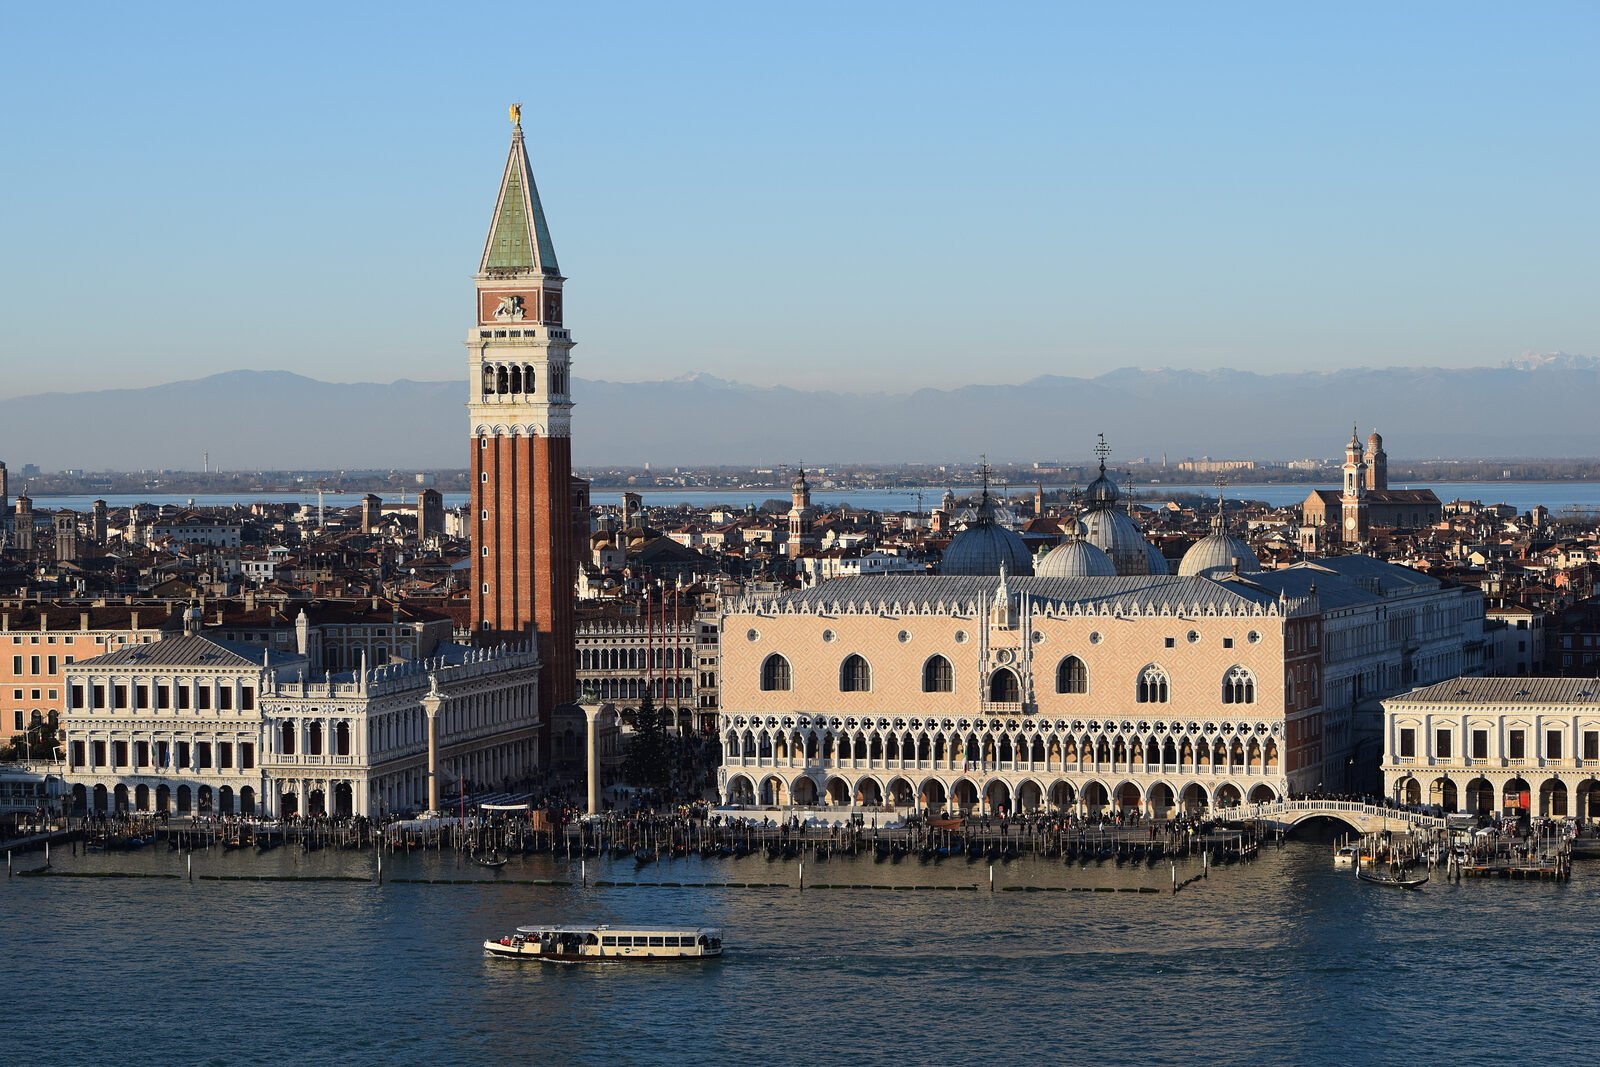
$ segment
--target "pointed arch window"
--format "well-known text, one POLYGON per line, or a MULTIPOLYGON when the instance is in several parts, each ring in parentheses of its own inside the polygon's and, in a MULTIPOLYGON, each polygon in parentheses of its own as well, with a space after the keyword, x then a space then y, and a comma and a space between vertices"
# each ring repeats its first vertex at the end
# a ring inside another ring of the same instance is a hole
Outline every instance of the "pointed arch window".
POLYGON ((789 661, 781 654, 773 653, 764 660, 761 668, 760 687, 762 691, 790 691, 792 682, 791 667, 789 661))
POLYGON ((991 674, 989 690, 990 701, 998 703, 1019 703, 1021 699, 1020 683, 1016 674, 1008 668, 1000 668, 991 674))
POLYGON ((953 691, 953 671, 950 661, 942 655, 937 654, 930 657, 925 663, 923 670, 923 691, 930 693, 953 691))
POLYGON ((867 692, 871 690, 871 669, 867 661, 858 654, 851 654, 842 663, 840 673, 840 688, 842 692, 867 692))
POLYGON ((1137 682, 1136 699, 1138 703, 1165 703, 1169 701, 1170 689, 1169 680, 1165 671, 1156 665, 1149 665, 1141 671, 1137 682))
POLYGON ((1086 664, 1078 657, 1069 655, 1060 662, 1057 670, 1056 691, 1062 694, 1087 694, 1089 690, 1089 678, 1086 664))
POLYGON ((1251 704, 1255 702, 1256 687, 1253 675, 1243 667, 1235 666, 1228 671, 1223 682, 1222 701, 1226 704, 1251 704))

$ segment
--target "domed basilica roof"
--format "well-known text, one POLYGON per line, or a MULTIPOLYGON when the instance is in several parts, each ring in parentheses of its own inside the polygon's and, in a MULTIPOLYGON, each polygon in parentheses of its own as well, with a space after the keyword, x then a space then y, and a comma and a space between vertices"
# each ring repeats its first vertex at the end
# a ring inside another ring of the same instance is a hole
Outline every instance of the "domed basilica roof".
POLYGON ((978 575, 997 576, 1003 573, 1025 576, 1033 574, 1031 555, 1019 534, 998 524, 995 520, 994 507, 985 484, 976 519, 954 537, 945 550, 939 572, 946 575, 978 575))
POLYGON ((1117 572, 1109 556, 1103 551, 1087 541, 1072 537, 1053 549, 1042 557, 1036 566, 1034 572, 1036 576, 1057 578, 1110 577, 1116 576, 1117 572))
POLYGON ((1223 509, 1223 502, 1219 492, 1218 511, 1212 522, 1211 533, 1198 541, 1186 552, 1179 568, 1179 575, 1186 577, 1224 577, 1237 569, 1243 572, 1260 571, 1260 562, 1246 541, 1228 532, 1223 509))
POLYGON ((1157 550, 1144 539, 1138 525, 1129 514, 1116 506, 1122 495, 1119 488, 1106 470, 1105 457, 1111 452, 1102 435, 1095 450, 1100 457, 1098 477, 1085 489, 1086 512, 1080 518, 1078 529, 1082 539, 1107 555, 1118 576, 1163 575, 1169 573, 1165 561, 1157 550))

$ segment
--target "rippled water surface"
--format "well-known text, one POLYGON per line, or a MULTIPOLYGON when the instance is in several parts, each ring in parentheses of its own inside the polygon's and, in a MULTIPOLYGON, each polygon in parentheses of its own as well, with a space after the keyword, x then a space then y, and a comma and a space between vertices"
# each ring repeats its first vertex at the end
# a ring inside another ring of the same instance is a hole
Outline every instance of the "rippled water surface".
MULTIPOLYGON (((784 889, 508 885, 510 879, 578 879, 577 865, 538 856, 514 861, 499 877, 434 854, 384 857, 387 877, 485 879, 468 884, 17 877, 0 885, 0 935, 11 1008, 0 1053, 6 1063, 487 1063, 799 1062, 970 1063, 1031 1057, 1033 1062, 1348 1064, 1417 1062, 1504 1063, 1525 1048, 1554 1063, 1586 1055, 1600 1000, 1592 977, 1600 865, 1580 864, 1571 884, 1435 883, 1419 894, 1360 885, 1331 867, 1326 845, 1295 842, 1171 895, 1171 868, 1080 866, 1026 858, 996 868, 997 886, 1159 888, 1160 894, 988 891, 986 865, 836 859, 807 867, 806 882, 965 887, 959 890, 795 889, 793 864, 689 858, 646 867, 590 860, 590 879, 787 882, 784 889), (521 924, 544 920, 719 924, 730 948, 724 960, 670 966, 565 968, 484 958, 479 942, 521 924)), ((371 853, 195 853, 195 874, 371 875, 371 853)), ((183 858, 166 850, 52 859, 61 870, 182 873, 183 858)))

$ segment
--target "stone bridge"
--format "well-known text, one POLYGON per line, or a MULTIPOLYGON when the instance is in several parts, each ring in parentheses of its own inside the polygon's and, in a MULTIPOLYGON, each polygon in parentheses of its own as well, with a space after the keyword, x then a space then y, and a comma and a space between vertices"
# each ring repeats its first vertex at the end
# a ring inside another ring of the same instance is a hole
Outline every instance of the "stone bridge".
POLYGON ((1446 820, 1440 817, 1356 801, 1341 801, 1317 799, 1299 799, 1215 809, 1212 814, 1218 819, 1233 821, 1256 821, 1273 828, 1287 830, 1309 819, 1323 817, 1341 821, 1361 834, 1388 831, 1432 833, 1446 828, 1446 820))

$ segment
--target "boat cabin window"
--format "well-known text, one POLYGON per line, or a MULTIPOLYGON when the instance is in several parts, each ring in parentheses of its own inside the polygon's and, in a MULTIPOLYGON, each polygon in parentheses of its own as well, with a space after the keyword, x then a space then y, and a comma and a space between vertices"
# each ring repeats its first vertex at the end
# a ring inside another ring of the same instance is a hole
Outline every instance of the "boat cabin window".
POLYGON ((648 940, 649 947, 665 947, 664 941, 666 940, 661 936, 651 936, 648 940))
POLYGON ((586 936, 585 943, 589 945, 598 945, 600 942, 599 936, 592 933, 586 936))
POLYGON ((615 936, 607 935, 602 938, 602 944, 605 946, 615 946, 618 940, 615 936))

